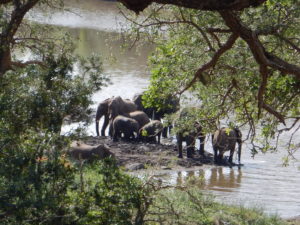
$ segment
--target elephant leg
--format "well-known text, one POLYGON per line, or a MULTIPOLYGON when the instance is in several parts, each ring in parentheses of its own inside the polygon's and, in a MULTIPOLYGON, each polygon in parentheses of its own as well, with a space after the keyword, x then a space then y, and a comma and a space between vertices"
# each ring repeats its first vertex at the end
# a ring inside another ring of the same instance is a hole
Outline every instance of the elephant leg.
POLYGON ((214 162, 217 163, 218 163, 218 148, 215 146, 213 146, 214 154, 214 162))
POLYGON ((200 141, 199 154, 203 156, 204 156, 204 149, 205 135, 200 134, 199 141, 200 141))
POLYGON ((96 133, 98 137, 99 135, 99 120, 96 120, 96 133))
POLYGON ((233 164, 232 163, 234 151, 236 149, 232 148, 234 149, 230 149, 229 163, 233 164))
POLYGON ((118 138, 119 134, 117 133, 120 133, 116 131, 116 130, 114 130, 112 135, 113 139, 114 142, 118 141, 118 138))
POLYGON ((114 131, 112 122, 111 120, 109 127, 109 136, 112 137, 113 137, 114 131))
POLYGON ((220 163, 224 162, 223 161, 223 157, 224 151, 220 150, 219 150, 218 161, 220 163))
POLYGON ((101 131, 101 136, 105 136, 105 131, 109 123, 109 117, 110 116, 106 115, 105 114, 104 121, 101 131))
POLYGON ((169 133, 170 135, 173 128, 173 125, 171 125, 167 128, 169 128, 169 133))
POLYGON ((168 131, 168 127, 164 127, 162 132, 162 136, 165 138, 167 138, 168 131))
POLYGON ((194 142, 195 144, 195 139, 191 137, 186 137, 187 153, 187 158, 193 158, 193 154, 195 153, 194 142))
POLYGON ((157 135, 157 143, 160 144, 161 134, 161 133, 160 131, 157 135))
POLYGON ((180 133, 176 135, 177 141, 178 155, 179 158, 183 158, 182 149, 182 144, 183 138, 182 133, 180 133))

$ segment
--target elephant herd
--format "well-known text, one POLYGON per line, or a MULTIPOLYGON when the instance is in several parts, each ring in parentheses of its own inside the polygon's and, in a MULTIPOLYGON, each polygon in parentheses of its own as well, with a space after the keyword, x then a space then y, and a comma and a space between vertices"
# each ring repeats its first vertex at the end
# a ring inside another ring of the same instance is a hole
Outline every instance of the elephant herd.
MULTIPOLYGON (((123 99, 119 96, 109 98, 99 103, 96 113, 96 130, 97 136, 100 136, 99 129, 99 122, 102 117, 104 117, 104 121, 101 130, 101 136, 105 136, 105 132, 108 126, 109 128, 109 135, 114 141, 118 141, 119 138, 123 138, 128 141, 131 140, 136 140, 144 142, 156 142, 160 144, 160 136, 167 137, 167 131, 172 127, 164 127, 161 121, 166 114, 171 114, 179 111, 179 98, 172 96, 165 101, 165 109, 158 109, 154 107, 147 108, 143 106, 142 99, 143 93, 134 95, 133 100, 123 99)), ((238 159, 240 163, 242 140, 242 135, 239 129, 221 128, 212 135, 212 143, 214 154, 214 159, 215 163, 222 163, 224 151, 230 151, 229 163, 232 163, 233 156, 235 149, 236 143, 238 143, 238 159)), ((199 122, 194 122, 194 127, 193 131, 187 130, 181 130, 176 133, 178 156, 179 158, 183 158, 183 150, 182 143, 186 141, 187 158, 192 158, 195 153, 195 147, 196 139, 199 139, 200 145, 198 153, 204 157, 204 149, 205 135, 199 122)), ((180 110, 179 117, 184 117, 188 115, 188 110, 183 110, 180 110)))

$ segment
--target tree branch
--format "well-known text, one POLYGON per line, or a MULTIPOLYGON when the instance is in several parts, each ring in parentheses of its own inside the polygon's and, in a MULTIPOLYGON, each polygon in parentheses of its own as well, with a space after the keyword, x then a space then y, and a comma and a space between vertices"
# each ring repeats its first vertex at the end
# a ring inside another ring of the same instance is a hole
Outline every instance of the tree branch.
POLYGON ((296 65, 291 64, 268 52, 267 52, 259 39, 257 34, 253 31, 242 24, 238 17, 234 12, 230 11, 219 11, 220 14, 224 20, 226 24, 231 30, 239 35, 248 45, 256 61, 259 65, 268 66, 275 69, 280 71, 285 74, 286 73, 292 75, 297 79, 300 80, 300 67, 296 65))
POLYGON ((15 61, 11 62, 11 65, 15 67, 25 68, 27 66, 33 64, 39 65, 45 68, 47 66, 41 61, 35 60, 31 60, 29 61, 23 62, 19 61, 15 61))
MULTIPOLYGON (((199 79, 203 78, 202 75, 203 72, 216 65, 217 62, 220 57, 228 50, 232 47, 236 40, 237 40, 238 36, 238 35, 234 33, 232 34, 231 34, 227 41, 214 55, 210 61, 197 70, 192 81, 178 94, 181 94, 187 90, 199 79)), ((201 80, 204 85, 206 85, 206 81, 203 79, 201 80)))
POLYGON ((169 4, 187 8, 202 10, 216 11, 223 10, 242 10, 246 8, 259 6, 259 5, 263 4, 266 0, 238 0, 232 1, 226 0, 228 1, 222 0, 183 0, 185 1, 179 0, 142 0, 144 1, 138 0, 117 0, 120 2, 126 7, 131 10, 137 13, 141 12, 151 4, 154 3, 165 4, 169 4))

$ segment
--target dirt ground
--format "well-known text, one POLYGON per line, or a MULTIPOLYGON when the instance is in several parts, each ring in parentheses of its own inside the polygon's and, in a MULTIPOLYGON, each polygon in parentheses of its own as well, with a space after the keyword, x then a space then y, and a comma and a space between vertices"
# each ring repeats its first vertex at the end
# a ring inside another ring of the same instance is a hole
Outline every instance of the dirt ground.
POLYGON ((205 157, 201 156, 196 152, 193 159, 187 159, 184 150, 184 158, 180 159, 177 157, 178 153, 176 149, 176 145, 168 139, 164 139, 162 144, 149 143, 135 142, 128 142, 122 141, 114 142, 108 137, 90 137, 83 142, 89 145, 93 145, 106 144, 115 155, 118 162, 120 166, 124 167, 128 170, 135 170, 151 168, 154 169, 170 169, 191 168, 208 164, 213 165, 213 155, 209 153, 205 152, 205 157))

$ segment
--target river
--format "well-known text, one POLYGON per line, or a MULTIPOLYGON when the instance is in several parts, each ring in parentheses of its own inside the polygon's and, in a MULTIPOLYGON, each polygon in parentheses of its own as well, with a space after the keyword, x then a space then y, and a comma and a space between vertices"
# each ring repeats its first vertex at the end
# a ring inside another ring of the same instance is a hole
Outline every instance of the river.
MULTIPOLYGON (((50 24, 61 27, 62 32, 69 31, 74 37, 78 39, 77 52, 83 56, 87 56, 93 53, 100 53, 104 61, 104 72, 111 78, 112 84, 104 88, 93 96, 94 103, 93 108, 96 109, 98 102, 112 96, 121 96, 125 98, 132 98, 134 94, 146 89, 149 83, 150 72, 147 66, 147 58, 152 48, 151 45, 146 44, 138 49, 124 50, 119 49, 122 42, 120 38, 119 31, 121 24, 127 24, 119 13, 115 3, 96 0, 83 0, 79 1, 69 0, 65 3, 73 12, 63 12, 55 10, 45 14, 42 9, 37 9, 31 12, 27 18, 38 23, 50 24)), ((195 171, 171 171, 163 173, 163 178, 168 182, 174 184, 179 184, 184 182, 190 176, 204 178, 204 189, 215 196, 217 200, 227 203, 249 206, 262 207, 268 213, 275 213, 284 218, 300 216, 300 165, 299 161, 293 162, 287 167, 282 167, 282 159, 286 154, 285 147, 281 147, 279 151, 275 153, 259 154, 252 158, 249 145, 245 144, 243 147, 242 159, 243 167, 239 169, 237 168, 219 167, 204 167, 203 169, 195 171)), ((94 124, 91 124, 88 130, 91 135, 95 135, 94 124)), ((210 141, 207 140, 206 150, 211 151, 210 141)), ((283 137, 283 142, 288 140, 288 134, 283 137)), ((294 155, 300 160, 299 151, 294 155)), ((300 137, 299 132, 296 137, 300 137)), ((72 127, 68 127, 64 129, 69 129, 72 127)))

